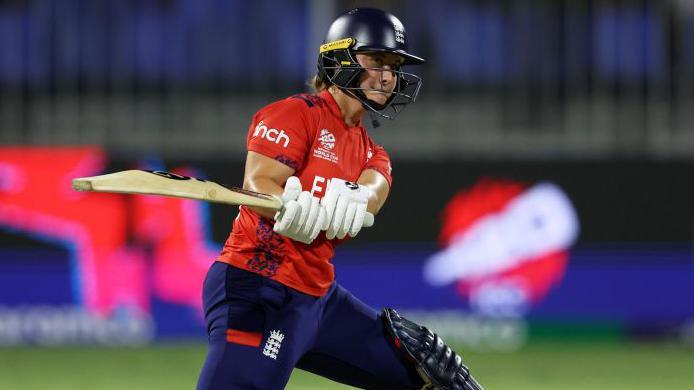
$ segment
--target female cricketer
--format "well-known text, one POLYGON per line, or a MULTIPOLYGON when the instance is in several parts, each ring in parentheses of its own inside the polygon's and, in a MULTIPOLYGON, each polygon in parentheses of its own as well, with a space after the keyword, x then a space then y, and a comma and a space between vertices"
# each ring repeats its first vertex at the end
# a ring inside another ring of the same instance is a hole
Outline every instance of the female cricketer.
POLYGON ((390 308, 379 313, 357 299, 335 281, 331 260, 336 244, 359 233, 369 213, 376 215, 388 196, 391 185, 391 168, 388 154, 370 138, 362 122, 366 113, 392 119, 416 97, 422 82, 418 76, 401 71, 401 66, 421 64, 425 60, 408 52, 407 37, 402 23, 394 16, 378 9, 358 8, 333 21, 318 57, 318 73, 313 82, 315 93, 295 95, 266 106, 254 116, 248 133, 244 188, 277 196, 285 204, 281 212, 242 206, 220 256, 207 273, 203 288, 203 300, 209 340, 208 354, 198 381, 198 389, 283 389, 295 367, 359 388, 380 389, 480 389, 459 357, 435 333, 404 318, 390 308))

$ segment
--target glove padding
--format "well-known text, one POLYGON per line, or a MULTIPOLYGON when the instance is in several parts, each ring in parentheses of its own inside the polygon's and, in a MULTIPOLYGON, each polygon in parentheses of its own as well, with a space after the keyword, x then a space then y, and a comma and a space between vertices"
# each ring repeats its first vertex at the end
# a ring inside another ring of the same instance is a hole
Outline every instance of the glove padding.
POLYGON ((482 390, 482 386, 471 376, 468 368, 464 365, 460 356, 449 348, 440 337, 425 327, 417 324, 402 317, 393 309, 385 308, 382 313, 382 317, 386 331, 392 342, 405 358, 414 364, 418 373, 425 383, 424 389, 451 390, 482 390))
POLYGON ((372 194, 372 190, 364 186, 333 177, 328 185, 324 196, 321 201, 321 205, 325 208, 326 214, 324 225, 322 229, 326 231, 326 238, 331 239, 335 238, 342 239, 348 234, 354 238, 359 232, 363 225, 369 199, 372 194))
POLYGON ((324 224, 326 213, 318 198, 312 196, 310 192, 302 190, 301 182, 297 177, 293 176, 288 178, 281 199, 283 203, 283 208, 274 215, 275 223, 273 229, 277 233, 306 244, 310 244, 316 238, 324 224))

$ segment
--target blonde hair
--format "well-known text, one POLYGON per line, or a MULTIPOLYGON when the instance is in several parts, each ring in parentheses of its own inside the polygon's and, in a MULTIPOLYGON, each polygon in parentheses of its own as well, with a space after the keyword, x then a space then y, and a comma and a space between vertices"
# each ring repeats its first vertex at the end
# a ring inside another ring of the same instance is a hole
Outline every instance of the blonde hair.
POLYGON ((328 89, 331 84, 322 79, 319 75, 314 75, 308 82, 308 86, 312 89, 314 93, 318 93, 328 89))

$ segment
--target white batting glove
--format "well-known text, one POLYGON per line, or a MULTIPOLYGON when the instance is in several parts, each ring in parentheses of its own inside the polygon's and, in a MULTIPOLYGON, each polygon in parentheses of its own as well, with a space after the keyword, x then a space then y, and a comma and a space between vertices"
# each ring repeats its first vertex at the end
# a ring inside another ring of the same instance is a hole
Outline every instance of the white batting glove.
POLYGON ((326 213, 318 198, 312 196, 310 192, 306 191, 302 191, 301 182, 297 177, 293 176, 288 178, 281 199, 283 203, 283 209, 277 212, 274 218, 275 222, 273 229, 277 233, 306 244, 310 244, 317 236, 320 232, 325 220, 326 213))
POLYGON ((326 237, 329 239, 337 238, 342 240, 348 233, 352 238, 358 234, 362 227, 366 213, 368 200, 372 193, 372 190, 364 186, 337 178, 333 178, 327 187, 325 195, 320 202, 324 206, 326 213, 325 223, 323 225, 323 230, 326 230, 326 237))

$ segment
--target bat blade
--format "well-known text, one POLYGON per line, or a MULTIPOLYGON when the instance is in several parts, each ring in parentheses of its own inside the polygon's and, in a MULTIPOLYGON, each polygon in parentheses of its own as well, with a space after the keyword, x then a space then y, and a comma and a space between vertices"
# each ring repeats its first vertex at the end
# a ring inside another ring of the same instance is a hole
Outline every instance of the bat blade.
MULTIPOLYGON (((155 195, 193 199, 225 204, 258 207, 280 210, 282 206, 281 200, 270 195, 251 191, 236 187, 226 186, 207 180, 180 175, 164 171, 126 170, 103 175, 72 179, 72 188, 78 191, 135 194, 155 195)), ((366 213, 363 226, 368 228, 374 224, 374 216, 370 213, 366 213)))
POLYGON ((278 210, 283 206, 280 200, 269 195, 246 190, 240 188, 224 186, 211 181, 162 171, 127 170, 103 175, 73 179, 72 184, 73 189, 80 191, 158 195, 193 199, 225 204, 261 207, 278 210))

